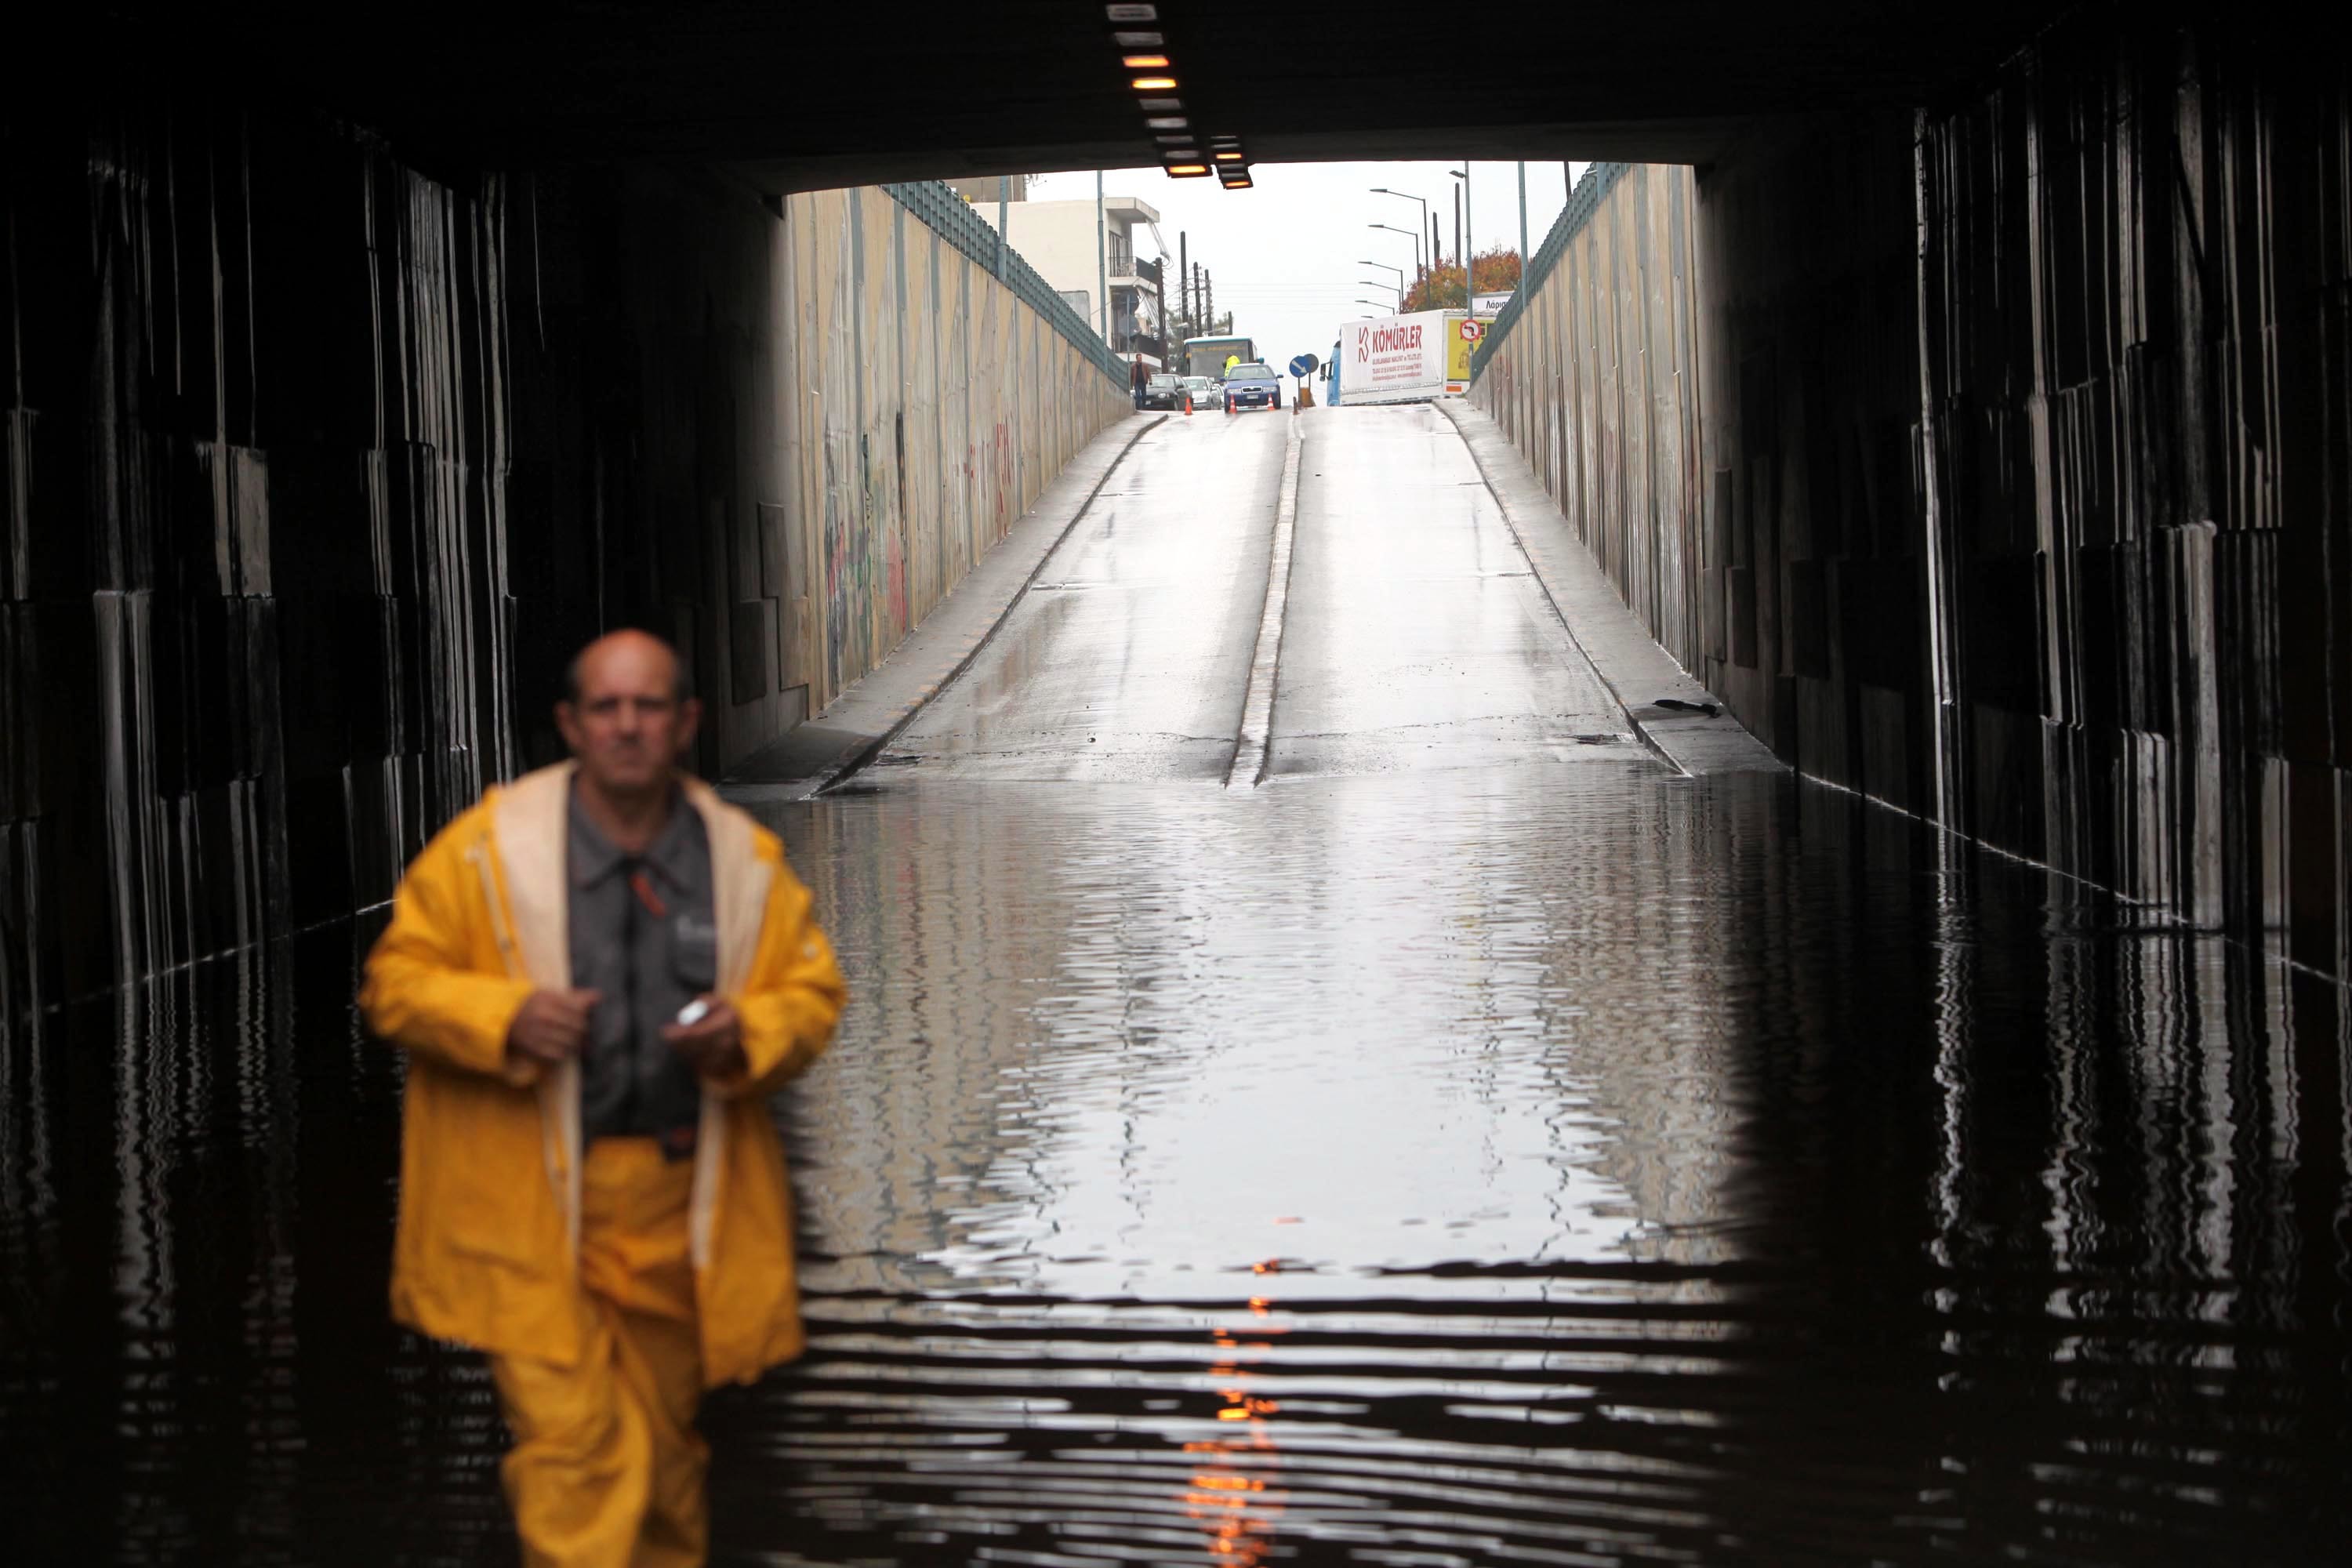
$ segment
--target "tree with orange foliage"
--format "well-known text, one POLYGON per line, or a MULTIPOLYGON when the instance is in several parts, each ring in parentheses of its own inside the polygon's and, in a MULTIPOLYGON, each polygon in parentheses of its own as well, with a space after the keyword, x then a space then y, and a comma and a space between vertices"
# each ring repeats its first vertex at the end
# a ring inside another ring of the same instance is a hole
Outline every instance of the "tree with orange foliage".
POLYGON ((1472 256, 1471 289, 1465 290, 1464 270, 1458 263, 1444 263, 1418 276, 1402 300, 1401 313, 1440 309, 1466 309, 1469 293, 1496 293, 1517 289, 1521 273, 1521 259, 1515 247, 1497 246, 1472 256))

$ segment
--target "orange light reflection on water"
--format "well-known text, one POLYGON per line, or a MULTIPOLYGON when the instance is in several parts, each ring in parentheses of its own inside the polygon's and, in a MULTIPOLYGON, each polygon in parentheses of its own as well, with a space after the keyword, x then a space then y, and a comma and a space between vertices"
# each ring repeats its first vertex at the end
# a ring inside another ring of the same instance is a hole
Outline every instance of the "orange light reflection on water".
MULTIPOLYGON (((1255 1568, 1266 1562, 1284 1508, 1278 1479, 1277 1445, 1268 1419, 1279 1412, 1279 1402, 1248 1393, 1249 1373, 1242 1372, 1237 1352, 1270 1351, 1272 1338, 1287 1331, 1265 1324, 1258 1331, 1266 1337, 1244 1342, 1223 1327, 1212 1331, 1211 1341, 1223 1354, 1210 1367, 1223 1402, 1215 1419, 1245 1426, 1231 1436, 1186 1442, 1184 1451, 1198 1458, 1180 1499, 1187 1515, 1202 1526, 1206 1547, 1214 1561, 1239 1568, 1255 1568)), ((1254 1297, 1247 1303, 1254 1316, 1269 1317, 1272 1304, 1268 1298, 1254 1297)), ((1257 1265, 1256 1272, 1272 1272, 1279 1266, 1257 1265)))

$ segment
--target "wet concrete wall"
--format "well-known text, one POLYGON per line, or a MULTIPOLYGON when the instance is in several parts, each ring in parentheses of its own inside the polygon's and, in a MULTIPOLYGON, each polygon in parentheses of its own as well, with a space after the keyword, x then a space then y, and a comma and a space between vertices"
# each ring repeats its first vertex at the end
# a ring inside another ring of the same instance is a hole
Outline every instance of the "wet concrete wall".
POLYGON ((605 626, 648 624, 679 641, 710 714, 698 762, 712 773, 788 728, 874 664, 1030 502, 1064 461, 1129 402, 1081 341, 917 212, 929 186, 806 195, 778 207, 715 176, 640 167, 422 174, 367 133, 316 119, 157 104, 0 127, 0 1014, 82 993, 381 901, 423 838, 492 781, 558 753, 550 708, 570 651, 605 626))
POLYGON ((1483 353, 1473 396, 1503 421, 1661 641, 1799 768, 2340 976, 2352 974, 2352 864, 2341 827, 2352 805, 2352 582, 2346 341, 2352 189, 2344 69, 2215 28, 2155 25, 2089 7, 1954 102, 1787 129, 1700 173, 1597 166, 1538 260, 1551 263, 1483 353))
POLYGON ((789 479, 772 516, 786 563, 809 561, 809 593, 788 603, 782 642, 787 685, 806 684, 818 709, 886 655, 1008 530, 1071 458, 1109 423, 1132 410, 1128 389, 992 270, 993 234, 942 185, 817 192, 788 197, 782 212, 789 365, 782 426, 789 479))

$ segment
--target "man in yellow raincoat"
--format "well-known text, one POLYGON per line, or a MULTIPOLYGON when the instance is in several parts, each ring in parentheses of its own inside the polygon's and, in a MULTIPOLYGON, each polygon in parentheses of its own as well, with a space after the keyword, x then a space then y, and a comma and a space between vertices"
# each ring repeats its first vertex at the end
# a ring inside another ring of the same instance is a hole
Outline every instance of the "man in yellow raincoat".
POLYGON ((775 837, 677 767, 699 719, 673 650, 645 633, 623 632, 583 649, 556 716, 574 759, 493 790, 440 833, 406 872, 388 927, 369 957, 360 1004, 372 1028, 409 1053, 392 1305, 402 1323, 486 1351, 515 1444, 501 1471, 529 1564, 579 1568, 699 1564, 707 1556, 706 1451, 693 1421, 704 1388, 751 1379, 802 1350, 785 1157, 765 1099, 825 1049, 845 996, 831 950, 775 837))

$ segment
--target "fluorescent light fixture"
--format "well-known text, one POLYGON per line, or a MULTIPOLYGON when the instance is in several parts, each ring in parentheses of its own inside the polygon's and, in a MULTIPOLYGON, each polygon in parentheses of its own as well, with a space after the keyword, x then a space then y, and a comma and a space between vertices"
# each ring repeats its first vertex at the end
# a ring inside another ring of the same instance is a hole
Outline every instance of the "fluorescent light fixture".
POLYGON ((1168 68, 1171 63, 1170 58, 1163 54, 1144 53, 1123 56, 1121 63, 1125 68, 1138 70, 1168 68))
POLYGON ((1173 76, 1147 75, 1132 78, 1130 85, 1133 90, 1147 92, 1171 91, 1178 88, 1179 84, 1173 76))
POLYGON ((1202 161, 1198 149, 1189 146, 1164 148, 1160 154, 1165 162, 1190 163, 1202 161))
POLYGON ((1157 143, 1164 147, 1181 147, 1197 154, 1194 140, 1189 132, 1174 132, 1157 135, 1153 138, 1157 143))
POLYGON ((1169 165, 1166 172, 1171 177, 1182 178, 1205 176, 1209 172, 1208 165, 1195 163, 1169 165))
POLYGON ((1148 114, 1181 112, 1184 107, 1181 100, 1174 97, 1148 97, 1139 100, 1139 107, 1148 114))
POLYGON ((1236 190, 1252 188, 1254 182, 1245 175, 1240 177, 1223 180, 1223 187, 1230 190, 1236 190))
POLYGON ((1135 31, 1114 31, 1113 37, 1115 44, 1122 49, 1157 48, 1164 46, 1164 37, 1160 32, 1135 31))
POLYGON ((1156 5, 1151 4, 1109 4, 1104 6, 1108 19, 1115 23, 1149 23, 1158 21, 1156 5))
POLYGON ((1213 153, 1214 159, 1221 162, 1240 162, 1243 154, 1237 151, 1218 151, 1213 153))
POLYGON ((1213 144, 1224 147, 1238 147, 1241 140, 1237 135, 1222 134, 1211 136, 1209 139, 1213 144))
POLYGON ((1156 131, 1181 131, 1189 129, 1189 120, 1182 116, 1150 117, 1145 121, 1148 128, 1156 131))

